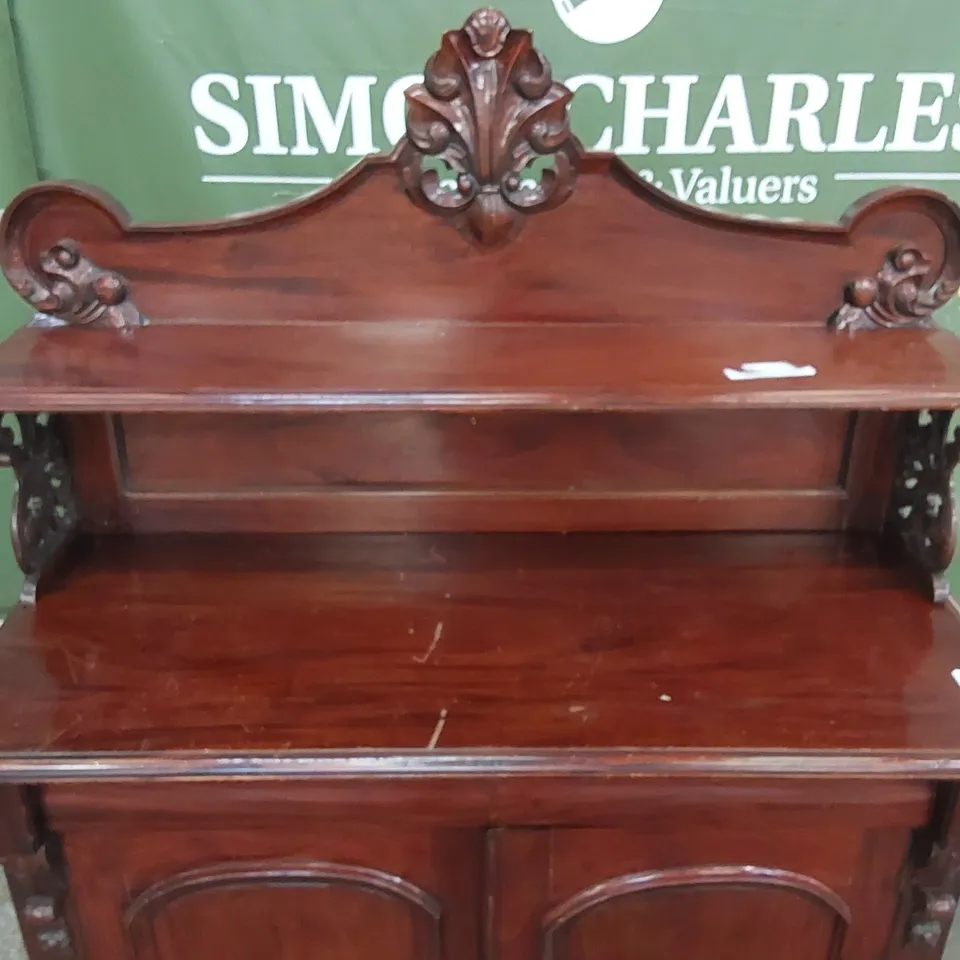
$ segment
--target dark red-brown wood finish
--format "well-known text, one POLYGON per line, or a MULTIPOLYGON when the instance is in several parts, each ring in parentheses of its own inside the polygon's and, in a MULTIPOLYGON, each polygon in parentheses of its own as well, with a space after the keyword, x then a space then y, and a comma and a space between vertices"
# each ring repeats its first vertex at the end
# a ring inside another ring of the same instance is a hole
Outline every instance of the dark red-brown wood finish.
POLYGON ((408 97, 408 134, 389 156, 366 159, 330 188, 274 211, 203 224, 134 225, 116 203, 85 184, 38 184, 10 202, 0 224, 0 266, 37 316, 0 346, 0 408, 17 415, 0 434, 0 454, 18 478, 12 528, 26 586, 0 631, 0 848, 31 959, 182 960, 333 957, 337 960, 666 960, 937 960, 960 894, 960 618, 943 576, 954 552, 952 412, 960 407, 960 341, 933 320, 960 282, 960 209, 934 191, 894 189, 864 199, 836 226, 740 219, 685 206, 638 178, 615 156, 587 153, 569 131, 569 98, 529 35, 487 8, 447 35, 408 97))
POLYGON ((899 573, 879 565, 871 547, 833 534, 658 535, 224 536, 102 537, 75 550, 76 569, 65 569, 35 608, 22 604, 9 616, 0 653, 0 773, 24 779, 40 766, 47 777, 217 773, 235 764, 239 771, 462 773, 578 772, 829 772, 930 777, 960 775, 960 695, 950 673, 960 662, 960 626, 953 605, 934 607, 899 573))

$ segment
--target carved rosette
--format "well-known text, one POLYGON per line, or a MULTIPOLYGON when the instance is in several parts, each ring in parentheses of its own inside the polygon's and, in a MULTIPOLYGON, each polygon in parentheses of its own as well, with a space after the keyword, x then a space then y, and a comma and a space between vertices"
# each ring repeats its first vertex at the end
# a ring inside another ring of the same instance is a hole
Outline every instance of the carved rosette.
POLYGON ((28 266, 19 250, 13 251, 5 269, 7 279, 18 294, 40 312, 76 325, 110 325, 126 333, 146 322, 129 296, 129 285, 118 273, 101 268, 82 255, 79 246, 71 240, 65 238, 40 255, 36 270, 28 266))
POLYGON ((960 458, 960 445, 956 437, 948 439, 952 411, 924 411, 918 414, 911 414, 904 432, 900 454, 899 468, 894 481, 889 516, 890 524, 899 536, 908 554, 920 569, 931 578, 933 596, 936 602, 945 602, 950 592, 944 573, 953 558, 956 543, 955 508, 952 474, 960 458))
POLYGON ((483 247, 497 246, 512 238, 521 229, 526 214, 554 208, 573 191, 580 148, 570 131, 567 109, 573 93, 552 79, 550 64, 533 46, 530 32, 512 29, 503 13, 487 8, 472 13, 461 30, 445 34, 440 50, 426 63, 424 83, 407 90, 407 137, 399 158, 402 181, 413 200, 429 211, 450 219, 470 240, 483 247), (426 158, 443 160, 453 173, 455 189, 446 189, 436 169, 427 168, 426 158), (537 157, 552 157, 552 164, 536 181, 522 174, 537 157))
POLYGON ((35 598, 38 580, 68 541, 76 525, 78 516, 67 458, 61 434, 61 421, 56 417, 45 418, 35 414, 21 414, 17 417, 20 428, 19 443, 12 427, 0 427, 0 465, 11 466, 16 478, 11 523, 11 532, 16 558, 26 578, 20 599, 32 602, 35 598))
POLYGON ((862 277, 853 282, 846 292, 846 300, 831 320, 837 330, 885 327, 892 328, 929 325, 932 321, 932 314, 960 290, 960 282, 937 274, 930 260, 917 249, 901 247, 891 252, 875 276, 862 277))

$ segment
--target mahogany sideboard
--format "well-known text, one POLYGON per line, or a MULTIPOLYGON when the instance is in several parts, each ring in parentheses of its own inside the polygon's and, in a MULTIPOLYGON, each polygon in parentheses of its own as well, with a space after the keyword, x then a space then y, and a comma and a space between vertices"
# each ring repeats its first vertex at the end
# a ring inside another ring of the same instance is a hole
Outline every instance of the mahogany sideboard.
POLYGON ((952 416, 960 406, 960 341, 933 318, 960 285, 960 208, 934 191, 901 188, 870 195, 835 226, 745 219, 684 205, 639 178, 614 155, 586 152, 568 128, 570 96, 525 32, 486 8, 444 38, 408 98, 407 134, 388 156, 366 158, 331 187, 276 210, 200 224, 137 225, 111 199, 80 183, 41 183, 15 198, 0 222, 1 268, 36 316, 0 345, 0 452, 18 479, 11 526, 25 587, 0 630, 0 847, 31 960, 313 960, 866 960, 939 957, 960 895, 960 616, 944 578, 954 550, 952 416))

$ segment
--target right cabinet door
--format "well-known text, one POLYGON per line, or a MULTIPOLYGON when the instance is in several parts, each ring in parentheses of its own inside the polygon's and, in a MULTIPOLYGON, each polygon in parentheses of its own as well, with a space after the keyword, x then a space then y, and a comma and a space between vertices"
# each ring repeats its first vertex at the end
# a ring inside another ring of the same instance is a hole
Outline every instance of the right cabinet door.
POLYGON ((497 831, 490 844, 494 911, 491 928, 498 960, 821 960, 878 960, 891 942, 901 874, 910 839, 910 830, 838 828, 813 823, 778 827, 765 823, 762 816, 712 824, 708 815, 705 822, 618 829, 592 828, 497 831))

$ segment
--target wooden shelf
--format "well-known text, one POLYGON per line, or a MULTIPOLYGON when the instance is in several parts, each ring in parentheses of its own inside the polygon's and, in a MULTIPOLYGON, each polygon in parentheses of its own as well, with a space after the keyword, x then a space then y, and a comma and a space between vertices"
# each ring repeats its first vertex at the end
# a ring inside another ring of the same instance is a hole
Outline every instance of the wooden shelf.
POLYGON ((279 770, 283 772, 476 772, 485 764, 516 772, 553 755, 567 769, 789 772, 945 776, 960 773, 960 691, 950 672, 960 666, 960 624, 953 606, 934 607, 877 562, 869 544, 816 534, 191 537, 182 535, 87 540, 36 608, 17 606, 0 631, 0 775, 8 777, 167 775, 279 770))
POLYGON ((274 325, 172 324, 147 327, 125 337, 110 329, 22 328, 0 347, 0 409, 26 411, 196 411, 269 409, 285 411, 415 409, 462 410, 644 410, 702 407, 909 409, 960 406, 960 340, 944 330, 834 332, 820 327, 751 324, 564 322, 461 323, 432 320, 274 325), (770 360, 815 368, 815 375, 784 379, 732 380, 723 371, 770 360))

